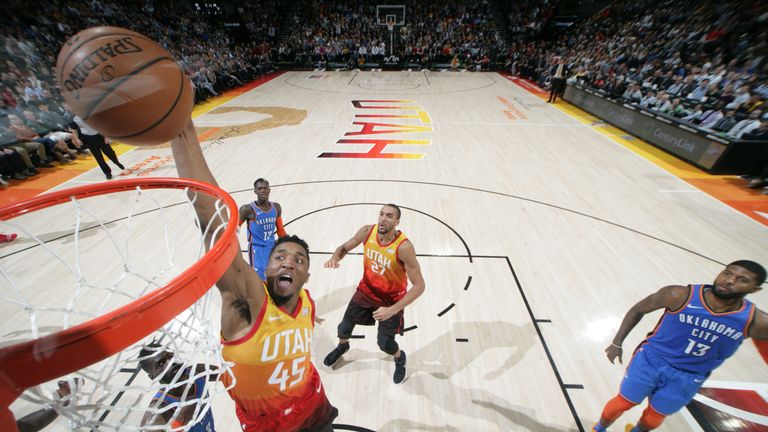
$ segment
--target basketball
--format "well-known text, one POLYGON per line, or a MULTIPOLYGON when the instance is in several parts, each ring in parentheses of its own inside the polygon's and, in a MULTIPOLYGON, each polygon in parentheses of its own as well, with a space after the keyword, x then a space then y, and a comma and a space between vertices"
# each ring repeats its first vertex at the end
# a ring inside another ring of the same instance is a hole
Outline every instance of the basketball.
POLYGON ((83 30, 69 39, 60 50, 56 63, 55 74, 64 99, 74 113, 103 135, 118 141, 135 145, 154 145, 166 142, 177 136, 189 121, 193 105, 193 91, 185 73, 167 51, 150 39, 138 33, 123 28, 102 26, 83 30))

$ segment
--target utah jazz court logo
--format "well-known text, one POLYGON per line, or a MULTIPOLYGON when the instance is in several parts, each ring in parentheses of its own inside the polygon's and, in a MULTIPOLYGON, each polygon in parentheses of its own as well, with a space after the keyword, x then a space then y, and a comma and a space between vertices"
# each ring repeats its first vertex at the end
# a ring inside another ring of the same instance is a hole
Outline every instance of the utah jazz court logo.
POLYGON ((428 145, 432 144, 431 135, 426 140, 422 134, 433 132, 432 120, 426 110, 411 100, 353 100, 351 104, 361 112, 355 114, 355 120, 352 124, 360 129, 345 133, 344 137, 353 137, 338 139, 337 144, 368 146, 366 151, 325 152, 320 154, 317 158, 355 158, 378 159, 420 159, 424 158, 424 153, 401 153, 383 152, 388 146, 401 145, 428 145))

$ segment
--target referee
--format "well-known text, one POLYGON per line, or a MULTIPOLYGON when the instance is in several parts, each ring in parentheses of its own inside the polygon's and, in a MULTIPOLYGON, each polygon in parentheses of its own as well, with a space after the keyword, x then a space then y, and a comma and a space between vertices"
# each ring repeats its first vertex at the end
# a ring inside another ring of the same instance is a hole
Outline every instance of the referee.
POLYGON ((105 154, 115 165, 124 170, 125 168, 119 161, 116 154, 107 139, 85 123, 78 115, 73 119, 80 131, 81 138, 84 144, 88 147, 108 180, 112 178, 111 169, 104 159, 105 154))
POLYGON ((564 63, 564 59, 562 57, 558 57, 556 62, 556 66, 554 69, 554 73, 551 80, 551 89, 549 98, 548 103, 555 103, 558 95, 562 97, 563 92, 565 88, 565 81, 566 67, 564 63))

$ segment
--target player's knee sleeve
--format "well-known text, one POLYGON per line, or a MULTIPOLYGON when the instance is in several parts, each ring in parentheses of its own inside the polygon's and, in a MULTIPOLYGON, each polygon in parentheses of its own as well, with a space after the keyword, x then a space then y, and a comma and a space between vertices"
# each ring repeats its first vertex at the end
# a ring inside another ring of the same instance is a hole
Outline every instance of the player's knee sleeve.
POLYGON ((665 416, 659 413, 649 405, 643 412, 641 417, 639 421, 639 425, 646 429, 652 430, 657 428, 664 422, 665 416))
POLYGON ((385 335, 379 334, 377 338, 377 342, 380 349, 386 353, 392 355, 396 354, 399 348, 399 347, 395 340, 394 336, 385 335))
POLYGON ((341 339, 350 339, 351 335, 355 325, 351 322, 344 319, 340 323, 337 328, 337 336, 341 339))
POLYGON ((636 405, 626 399, 620 395, 617 395, 606 404, 604 409, 601 415, 601 419, 603 419, 612 422, 619 418, 623 413, 636 405))

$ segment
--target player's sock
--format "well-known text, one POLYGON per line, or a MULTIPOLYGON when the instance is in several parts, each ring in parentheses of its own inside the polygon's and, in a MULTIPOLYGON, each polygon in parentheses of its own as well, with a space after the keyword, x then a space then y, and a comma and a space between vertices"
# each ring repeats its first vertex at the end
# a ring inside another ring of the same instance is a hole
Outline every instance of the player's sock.
POLYGON ((405 351, 401 350, 400 353, 400 357, 394 359, 395 363, 395 371, 393 376, 393 380, 395 384, 399 384, 404 380, 406 373, 406 355, 405 351))
POLYGON ((336 363, 337 360, 345 353, 349 350, 350 346, 348 342, 346 343, 339 343, 325 358, 323 363, 327 366, 331 366, 336 363))
POLYGON ((661 426, 665 419, 664 415, 656 411, 653 407, 649 405, 643 412, 633 432, 636 432, 653 430, 661 426))
POLYGON ((609 401, 606 404, 600 418, 602 423, 609 426, 621 416, 626 411, 635 406, 635 404, 627 400, 619 394, 609 401))
POLYGON ((594 424, 591 430, 593 432, 607 432, 606 428, 598 421, 598 422, 594 424))

